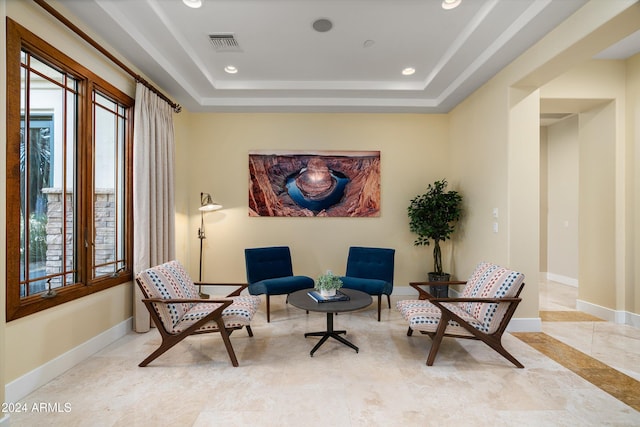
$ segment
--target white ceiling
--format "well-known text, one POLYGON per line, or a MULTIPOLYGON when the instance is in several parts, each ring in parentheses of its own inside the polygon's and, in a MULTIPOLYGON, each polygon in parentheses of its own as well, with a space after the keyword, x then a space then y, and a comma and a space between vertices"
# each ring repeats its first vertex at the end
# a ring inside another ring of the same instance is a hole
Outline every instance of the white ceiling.
POLYGON ((178 0, 57 0, 61 5, 81 20, 81 24, 106 42, 156 84, 172 99, 190 111, 332 111, 447 112, 584 4, 585 0, 465 0, 455 10, 442 10, 441 0, 204 0, 201 9, 190 9, 178 0), (237 52, 217 51, 209 39, 210 34, 232 34, 240 47, 237 52), (321 17, 333 22, 331 31, 321 33, 313 29, 313 22, 321 17), (400 73, 406 66, 417 69, 413 76, 404 76, 400 73), (237 74, 226 74, 224 68, 228 64, 238 68, 237 74))

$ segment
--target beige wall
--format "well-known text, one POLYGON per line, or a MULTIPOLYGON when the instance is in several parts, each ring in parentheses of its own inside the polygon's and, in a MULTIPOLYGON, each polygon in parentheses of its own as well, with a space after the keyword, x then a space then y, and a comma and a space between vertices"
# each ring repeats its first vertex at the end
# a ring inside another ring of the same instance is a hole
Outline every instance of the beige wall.
MULTIPOLYGON (((7 323, 0 329, 0 339, 4 333, 0 365, 4 379, 3 383, 8 383, 88 341, 94 337, 131 317, 131 300, 132 284, 128 283, 43 312, 7 323)), ((130 78, 69 32, 33 2, 14 0, 6 0, 6 15, 56 47, 130 95, 134 96, 134 83, 130 78)), ((1 149, 2 155, 0 166, 3 189, 6 176, 5 169, 6 140, 3 136, 1 149)), ((3 254, 0 266, 2 270, 2 286, 0 300, 4 308, 6 277, 4 267, 5 257, 3 254)), ((1 210, 2 242, 6 236, 4 209, 1 210)), ((2 53, 3 69, 6 55, 2 53)), ((2 90, 4 94, 6 85, 2 82, 2 90)), ((3 82, 6 75, 3 71, 3 82)), ((4 100, 1 108, 5 108, 4 100)), ((4 243, 2 247, 3 253, 5 249, 4 243)), ((5 203, 4 197, 1 206, 5 203)), ((3 28, 3 41, 5 32, 3 28)))
MULTIPOLYGON (((414 235, 408 231, 407 207, 411 198, 425 191, 428 183, 452 176, 449 169, 448 120, 445 115, 363 114, 201 114, 181 113, 176 119, 177 157, 180 199, 178 209, 178 257, 187 261, 191 274, 197 277, 199 241, 196 237, 200 219, 197 209, 200 192, 210 192, 225 209, 205 214, 206 238, 204 252, 203 280, 223 282, 245 282, 244 248, 285 244, 291 247, 295 273, 315 277, 329 268, 337 273, 344 272, 349 245, 382 246, 396 249, 395 287, 408 287, 408 281, 424 280, 431 266, 431 247, 413 247, 414 235), (381 154, 381 217, 367 218, 276 218, 248 216, 248 152, 256 149, 304 150, 379 150, 381 154)), ((444 248, 448 262, 452 258, 444 248)))
POLYGON ((625 81, 626 65, 624 61, 590 61, 563 74, 542 88, 541 96, 545 101, 576 108, 579 115, 574 137, 579 145, 579 220, 578 235, 579 251, 578 264, 579 300, 611 309, 623 310, 625 300, 617 298, 624 295, 624 284, 627 280, 624 263, 628 246, 624 240, 632 238, 624 231, 627 225, 625 211, 629 202, 625 196, 626 178, 625 164, 626 160, 625 115, 625 81))
POLYGON ((623 255, 616 243, 616 223, 618 208, 615 175, 616 170, 615 153, 616 134, 612 124, 615 119, 615 105, 613 102, 601 107, 581 114, 580 141, 579 208, 580 212, 579 239, 580 246, 579 263, 579 299, 610 308, 616 308, 615 298, 620 278, 616 260, 617 256, 623 255))
POLYGON ((547 220, 546 238, 540 241, 546 240, 547 251, 546 268, 541 270, 551 275, 556 280, 569 284, 575 284, 578 280, 578 228, 579 208, 578 204, 579 184, 579 157, 578 116, 574 115, 548 127, 546 143, 547 147, 547 179, 548 185, 545 199, 540 202, 548 207, 545 213, 547 220))
POLYGON ((548 257, 547 245, 548 231, 547 215, 548 209, 548 197, 546 196, 548 193, 548 159, 547 126, 540 127, 540 207, 539 211, 540 219, 540 264, 539 268, 542 273, 548 271, 547 261, 548 257))
POLYGON ((640 313, 640 53, 627 61, 626 80, 627 91, 626 96, 627 105, 626 112, 626 134, 628 151, 626 157, 625 169, 629 171, 626 192, 626 197, 628 201, 626 214, 628 219, 628 226, 627 233, 629 237, 626 248, 628 255, 626 261, 625 310, 635 313, 640 313))

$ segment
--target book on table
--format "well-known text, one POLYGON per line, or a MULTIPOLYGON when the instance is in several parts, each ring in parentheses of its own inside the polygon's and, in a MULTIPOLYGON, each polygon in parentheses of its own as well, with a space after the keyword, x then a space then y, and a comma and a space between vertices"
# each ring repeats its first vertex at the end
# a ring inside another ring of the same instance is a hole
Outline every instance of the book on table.
POLYGON ((336 294, 333 296, 324 296, 320 294, 320 292, 314 290, 309 292, 308 291, 308 295, 315 301, 319 303, 343 301, 347 301, 351 298, 349 296, 343 293, 336 289, 336 294))

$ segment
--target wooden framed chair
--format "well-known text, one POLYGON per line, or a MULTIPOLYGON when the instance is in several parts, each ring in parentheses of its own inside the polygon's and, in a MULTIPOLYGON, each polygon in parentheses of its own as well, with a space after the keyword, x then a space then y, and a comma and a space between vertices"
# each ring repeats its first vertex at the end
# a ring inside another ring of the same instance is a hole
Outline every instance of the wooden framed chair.
MULTIPOLYGON (((260 303, 260 298, 248 295, 240 296, 241 291, 247 287, 245 283, 225 298, 201 299, 195 284, 178 261, 171 261, 142 271, 136 277, 136 281, 144 296, 142 300, 148 310, 153 321, 162 338, 161 345, 143 361, 138 365, 143 367, 189 336, 197 334, 212 333, 220 333, 232 363, 237 368, 238 362, 229 337, 233 330, 245 327, 249 335, 253 336, 250 323, 260 303)), ((219 285, 230 286, 226 284, 214 284, 202 283, 202 285, 215 286, 219 285)))
POLYGON ((459 298, 436 298, 424 288, 435 284, 431 282, 413 282, 409 284, 419 292, 419 300, 398 300, 397 307, 409 325, 407 335, 411 336, 414 330, 430 336, 433 342, 427 360, 427 365, 432 366, 443 338, 450 337, 481 340, 519 368, 525 367, 503 347, 501 341, 502 336, 517 307, 521 300, 519 296, 524 286, 524 274, 494 264, 483 262, 477 266, 468 281, 437 282, 438 286, 447 286, 459 284, 466 284, 459 298))
POLYGON ((340 277, 343 283, 343 287, 361 291, 373 296, 377 296, 378 302, 377 316, 379 322, 381 317, 381 296, 386 294, 389 308, 391 308, 390 300, 390 296, 393 290, 394 268, 394 262, 395 250, 388 248, 360 247, 354 246, 349 248, 345 276, 340 277))
POLYGON ((257 295, 266 294, 266 300, 267 322, 270 322, 270 295, 285 295, 300 290, 314 287, 314 280, 308 276, 293 275, 293 269, 290 249, 286 246, 275 246, 273 247, 251 248, 245 250, 245 259, 247 279, 249 284, 247 289, 251 295, 257 295))

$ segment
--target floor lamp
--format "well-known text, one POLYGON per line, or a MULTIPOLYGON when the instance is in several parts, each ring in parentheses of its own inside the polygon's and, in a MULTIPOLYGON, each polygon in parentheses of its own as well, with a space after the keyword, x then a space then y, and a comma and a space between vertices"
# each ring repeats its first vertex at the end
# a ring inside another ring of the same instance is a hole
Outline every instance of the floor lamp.
POLYGON ((210 295, 203 294, 201 289, 202 275, 203 251, 203 241, 206 237, 205 233, 204 218, 204 213, 206 212, 218 210, 222 208, 222 206, 213 200, 210 194, 201 192, 200 201, 200 205, 199 210, 201 214, 201 222, 200 227, 198 230, 198 237, 200 240, 199 269, 199 274, 198 278, 199 286, 199 296, 204 299, 208 299, 210 295))

